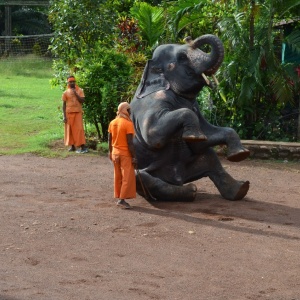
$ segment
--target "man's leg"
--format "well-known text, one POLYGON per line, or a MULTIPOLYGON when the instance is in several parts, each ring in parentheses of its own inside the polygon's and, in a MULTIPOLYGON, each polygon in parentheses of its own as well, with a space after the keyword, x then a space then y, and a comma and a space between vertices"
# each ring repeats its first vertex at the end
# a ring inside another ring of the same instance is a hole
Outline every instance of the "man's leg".
POLYGON ((72 131, 75 143, 76 146, 78 147, 84 145, 85 145, 86 142, 85 137, 84 130, 83 126, 82 113, 73 113, 74 115, 74 122, 72 127, 72 131))
POLYGON ((73 130, 74 118, 74 114, 70 113, 67 113, 67 123, 65 123, 64 130, 64 142, 66 146, 74 146, 75 142, 73 136, 73 130))

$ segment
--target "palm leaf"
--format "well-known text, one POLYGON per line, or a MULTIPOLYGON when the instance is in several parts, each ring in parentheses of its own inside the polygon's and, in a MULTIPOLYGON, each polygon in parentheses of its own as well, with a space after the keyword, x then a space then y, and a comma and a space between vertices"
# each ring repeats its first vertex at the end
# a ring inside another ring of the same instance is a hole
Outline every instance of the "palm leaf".
POLYGON ((292 49, 294 51, 300 54, 300 30, 294 30, 294 31, 287 36, 286 35, 285 41, 292 49))
POLYGON ((273 74, 271 78, 270 87, 277 101, 281 102, 282 103, 288 103, 288 102, 292 103, 294 98, 293 90, 292 85, 279 74, 273 74))
POLYGON ((159 7, 153 7, 147 3, 141 2, 132 7, 130 11, 133 16, 138 20, 138 25, 141 31, 142 38, 147 42, 150 47, 154 47, 163 33, 165 28, 164 23, 164 12, 163 8, 159 7))
POLYGON ((300 0, 274 0, 273 2, 274 8, 280 19, 282 16, 293 8, 299 5, 300 5, 300 0))
POLYGON ((251 103, 253 98, 254 98, 255 86, 255 81, 253 77, 251 76, 244 76, 246 77, 242 78, 240 95, 239 95, 238 99, 238 103, 239 105, 243 105, 251 103))

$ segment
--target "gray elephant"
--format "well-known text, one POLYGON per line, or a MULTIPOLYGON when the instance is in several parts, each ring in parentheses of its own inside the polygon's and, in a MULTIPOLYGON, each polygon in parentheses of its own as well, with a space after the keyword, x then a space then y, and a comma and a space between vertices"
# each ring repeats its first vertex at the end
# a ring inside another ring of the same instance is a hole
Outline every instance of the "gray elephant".
POLYGON ((152 59, 148 61, 140 84, 131 103, 131 111, 136 133, 134 140, 134 145, 138 161, 137 180, 137 192, 148 200, 169 201, 193 201, 196 195, 197 189, 191 182, 207 176, 211 179, 223 197, 229 200, 240 200, 247 194, 249 187, 249 181, 238 181, 231 177, 223 168, 212 146, 227 144, 227 160, 237 162, 249 157, 249 151, 242 146, 238 134, 231 128, 214 126, 204 119, 197 104, 196 97, 203 87, 211 83, 206 77, 212 75, 219 69, 224 57, 224 50, 223 45, 219 38, 213 35, 204 35, 194 40, 187 38, 185 45, 173 44, 160 45, 154 52, 152 59), (199 49, 203 46, 209 46, 211 50, 209 54, 199 49))

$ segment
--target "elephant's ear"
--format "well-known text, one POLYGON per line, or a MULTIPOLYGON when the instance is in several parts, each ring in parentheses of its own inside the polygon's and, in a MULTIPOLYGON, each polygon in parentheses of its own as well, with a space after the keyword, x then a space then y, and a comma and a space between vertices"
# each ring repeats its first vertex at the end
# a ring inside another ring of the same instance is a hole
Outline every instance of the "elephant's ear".
POLYGON ((148 60, 144 70, 141 82, 137 90, 136 94, 136 98, 142 98, 154 92, 161 90, 165 90, 169 89, 170 86, 167 80, 165 79, 162 68, 161 68, 155 64, 153 60, 148 60))

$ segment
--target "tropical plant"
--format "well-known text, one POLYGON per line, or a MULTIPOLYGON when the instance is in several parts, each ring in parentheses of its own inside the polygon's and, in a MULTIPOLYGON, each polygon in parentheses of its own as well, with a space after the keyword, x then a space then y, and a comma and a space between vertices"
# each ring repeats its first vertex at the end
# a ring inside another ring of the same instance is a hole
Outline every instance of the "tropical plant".
POLYGON ((147 3, 143 2, 136 2, 130 10, 131 15, 138 20, 138 27, 140 30, 140 34, 146 46, 153 48, 157 46, 158 42, 161 38, 165 30, 164 8, 160 7, 154 7, 147 3))
POLYGON ((120 17, 119 21, 117 25, 116 36, 117 36, 115 48, 120 52, 125 53, 128 59, 128 60, 134 71, 130 77, 129 76, 128 85, 126 91, 122 94, 122 98, 128 102, 130 102, 134 95, 136 89, 142 76, 143 70, 147 60, 147 54, 150 54, 150 52, 146 50, 141 37, 139 34, 139 28, 137 22, 134 18, 124 17, 120 17))
POLYGON ((124 16, 125 17, 120 17, 119 21, 117 25, 116 36, 117 34, 116 44, 116 48, 122 49, 124 51, 128 53, 137 52, 135 51, 143 50, 142 40, 140 35, 139 34, 139 29, 137 23, 137 21, 133 18, 126 17, 124 16))
POLYGON ((207 33, 214 34, 218 32, 217 24, 220 20, 222 18, 233 13, 234 6, 231 1, 215 1, 201 0, 197 1, 193 0, 179 0, 177 1, 173 1, 173 5, 169 5, 168 10, 168 16, 169 20, 168 25, 168 29, 171 33, 171 40, 175 42, 189 35, 194 38, 207 33))
MULTIPOLYGON (((221 83, 221 87, 224 94, 229 95, 228 103, 230 108, 229 120, 237 127, 244 138, 270 138, 274 139, 272 128, 279 116, 281 110, 285 104, 294 100, 295 84, 291 84, 292 81, 298 85, 298 78, 293 66, 290 64, 282 64, 280 56, 276 51, 279 34, 278 30, 274 29, 274 20, 284 18, 285 14, 290 8, 294 6, 295 1, 276 1, 272 0, 264 1, 256 1, 252 0, 243 6, 239 3, 241 10, 237 10, 235 14, 222 20, 219 24, 222 34, 222 38, 227 45, 227 51, 226 60, 222 68, 223 80, 221 83)), ((278 127, 274 130, 278 133, 278 127)), ((293 47, 297 47, 296 43, 293 47)))
POLYGON ((85 59, 76 65, 77 69, 76 76, 81 87, 84 89, 86 100, 84 104, 85 120, 95 125, 99 140, 103 141, 107 141, 107 132, 109 122, 115 117, 118 104, 123 101, 122 97, 128 86, 128 82, 133 69, 131 67, 125 54, 119 53, 112 49, 102 48, 101 44, 96 46, 93 54, 86 53, 85 59))

